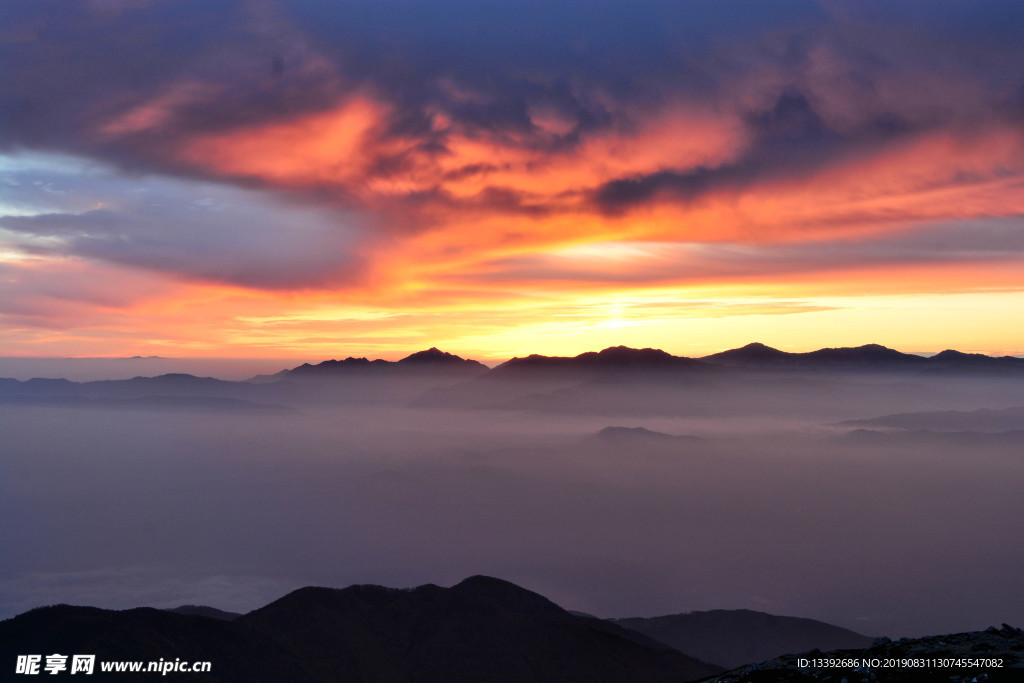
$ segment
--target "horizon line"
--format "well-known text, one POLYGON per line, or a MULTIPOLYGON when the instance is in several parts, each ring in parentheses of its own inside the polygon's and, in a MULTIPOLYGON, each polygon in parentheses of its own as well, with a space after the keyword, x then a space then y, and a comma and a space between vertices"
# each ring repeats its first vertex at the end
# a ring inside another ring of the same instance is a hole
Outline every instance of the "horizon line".
MULTIPOLYGON (((471 356, 469 352, 446 351, 435 344, 429 347, 371 357, 368 353, 348 352, 331 357, 296 354, 257 356, 193 355, 172 356, 168 355, 64 356, 34 356, 0 355, 0 360, 39 361, 219 361, 250 362, 270 361, 323 362, 329 360, 343 360, 349 358, 373 360, 398 361, 415 354, 434 349, 468 360, 487 363, 471 356)), ((588 353, 599 353, 609 349, 624 348, 634 350, 650 349, 663 352, 676 357, 699 359, 756 345, 760 345, 780 352, 798 354, 831 349, 853 349, 876 346, 908 355, 930 358, 946 351, 954 351, 966 354, 978 354, 996 358, 1001 357, 1024 358, 1024 351, 1005 353, 958 349, 954 347, 946 347, 936 351, 905 351, 899 348, 875 342, 851 345, 833 345, 818 347, 807 347, 803 350, 787 350, 793 345, 774 346, 753 340, 745 344, 698 355, 684 355, 671 352, 657 346, 631 346, 623 344, 616 344, 597 349, 589 349, 572 355, 550 354, 534 351, 526 352, 520 351, 511 356, 481 356, 489 361, 499 363, 516 358, 523 358, 536 355, 554 358, 572 358, 588 353)))

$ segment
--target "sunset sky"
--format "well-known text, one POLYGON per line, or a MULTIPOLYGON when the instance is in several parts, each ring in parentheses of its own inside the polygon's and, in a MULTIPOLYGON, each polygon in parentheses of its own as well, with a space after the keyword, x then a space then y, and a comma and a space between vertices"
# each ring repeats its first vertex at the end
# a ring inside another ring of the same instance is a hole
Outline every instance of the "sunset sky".
POLYGON ((857 2, 424 0, 272 1, 54 0, 0 5, 0 330, 7 356, 398 357, 431 346, 485 361, 533 353, 571 355, 622 343, 696 357, 755 341, 794 351, 877 342, 907 352, 932 353, 948 348, 995 354, 1024 354, 1024 4, 999 1, 857 2))

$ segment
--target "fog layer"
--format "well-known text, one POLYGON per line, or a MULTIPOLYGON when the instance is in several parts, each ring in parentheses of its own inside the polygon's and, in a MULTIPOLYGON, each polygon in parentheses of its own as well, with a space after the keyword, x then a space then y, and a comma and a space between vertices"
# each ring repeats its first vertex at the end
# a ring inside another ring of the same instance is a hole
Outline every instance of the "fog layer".
POLYGON ((583 391, 574 383, 531 393, 525 384, 514 391, 519 409, 445 407, 439 397, 376 403, 306 401, 282 411, 125 409, 104 404, 86 408, 1 404, 0 534, 0 616, 7 617, 40 605, 61 602, 119 608, 204 603, 226 610, 249 611, 301 585, 450 585, 471 574, 495 575, 542 593, 565 607, 608 617, 644 616, 720 608, 742 608, 815 618, 872 635, 899 637, 1024 622, 1020 570, 1024 563, 1024 461, 1018 411, 1002 411, 1007 423, 975 433, 893 428, 874 430, 836 423, 914 410, 1001 408, 1024 404, 1017 381, 962 379, 932 386, 834 377, 825 382, 763 380, 762 391, 731 389, 634 381, 583 391), (545 397, 565 389, 557 412, 545 397))

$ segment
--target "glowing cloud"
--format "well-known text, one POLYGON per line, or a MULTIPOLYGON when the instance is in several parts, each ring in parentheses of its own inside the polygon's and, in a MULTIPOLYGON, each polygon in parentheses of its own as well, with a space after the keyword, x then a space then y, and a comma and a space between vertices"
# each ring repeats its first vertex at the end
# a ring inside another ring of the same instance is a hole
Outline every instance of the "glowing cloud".
MULTIPOLYGON (((517 347, 542 329, 584 351, 620 334, 645 346, 667 346, 683 320, 703 319, 701 334, 743 343, 754 337, 751 319, 763 313, 774 327, 835 344, 853 340, 824 338, 864 314, 850 300, 835 304, 836 292, 854 292, 888 324, 871 297, 911 298, 938 318, 939 297, 1020 291, 1024 205, 1024 110, 1020 11, 865 2, 853 7, 795 3, 769 11, 718 3, 712 11, 658 1, 593 6, 572 1, 523 9, 518 3, 409 7, 403 12, 367 3, 129 3, 114 10, 83 2, 51 15, 29 5, 12 9, 0 32, 5 79, 0 98, 0 257, 9 298, 4 320, 26 354, 36 345, 69 354, 86 341, 81 326, 132 343, 288 353, 347 342, 388 353, 447 340, 451 349, 544 351, 517 347), (133 296, 117 296, 119 286, 84 286, 88 273, 131 285, 133 296), (783 321, 819 321, 820 333, 783 321), (650 303, 664 299, 687 303, 670 310, 650 303), (636 302, 606 310, 594 302, 636 302), (186 325, 178 312, 197 312, 186 325)), ((1006 300, 994 295, 983 309, 994 321, 1006 300)), ((987 327, 979 323, 973 348, 985 348, 987 327)))

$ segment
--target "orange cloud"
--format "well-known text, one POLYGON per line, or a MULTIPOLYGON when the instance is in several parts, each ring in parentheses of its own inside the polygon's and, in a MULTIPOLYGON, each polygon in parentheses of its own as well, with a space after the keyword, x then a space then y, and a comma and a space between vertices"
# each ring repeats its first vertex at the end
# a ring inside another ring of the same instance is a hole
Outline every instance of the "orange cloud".
POLYGON ((213 98, 221 89, 215 85, 192 80, 186 80, 169 84, 162 89, 159 94, 143 103, 133 106, 118 114, 111 120, 101 126, 99 130, 103 137, 117 137, 161 129, 174 121, 178 111, 184 107, 213 98))
POLYGON ((288 187, 359 184, 369 173, 379 139, 376 131, 386 116, 389 108, 366 96, 354 96, 341 106, 328 112, 302 116, 298 119, 220 134, 205 135, 192 140, 181 153, 185 160, 230 176, 258 178, 272 184, 288 187))
POLYGON ((569 124, 550 111, 536 113, 539 139, 458 128, 438 110, 433 119, 444 150, 424 150, 417 139, 385 134, 392 107, 366 95, 354 96, 329 112, 233 132, 199 137, 183 148, 186 160, 223 174, 255 178, 287 188, 331 189, 387 211, 393 224, 430 225, 432 233, 400 247, 413 261, 434 260, 441 268, 464 262, 470 250, 481 260, 526 249, 616 238, 695 241, 737 240, 757 242, 828 238, 837 234, 878 231, 922 221, 1024 213, 1024 195, 1014 178, 1024 171, 1022 135, 1012 127, 993 127, 976 132, 936 131, 826 164, 816 171, 775 179, 770 174, 742 185, 713 189, 689 202, 654 201, 620 218, 601 217, 587 201, 587 193, 616 178, 718 166, 732 162, 750 143, 737 118, 675 105, 637 117, 635 124, 586 134, 577 145, 561 148, 542 145, 544 136, 569 124), (419 193, 415 207, 401 209, 390 200, 419 193))
POLYGON ((634 210, 623 222, 636 226, 635 237, 659 240, 768 242, 830 239, 842 235, 879 233, 925 222, 1024 214, 1024 135, 1014 128, 994 128, 971 133, 941 131, 919 136, 903 144, 856 157, 797 178, 767 179, 742 187, 720 189, 688 203, 660 202, 634 210))
MULTIPOLYGON (((619 177, 667 169, 685 169, 703 165, 717 165, 733 159, 746 142, 742 129, 734 117, 716 115, 713 111, 677 105, 643 116, 637 113, 635 123, 620 130, 603 131, 586 136, 579 145, 565 150, 533 149, 526 145, 517 145, 496 136, 485 137, 455 134, 448 141, 449 153, 439 160, 440 177, 455 177, 444 184, 445 189, 460 197, 472 196, 492 186, 528 193, 534 198, 559 205, 559 197, 567 193, 580 193, 619 177), (465 169, 481 169, 476 172, 460 175, 465 169)), ((541 130, 550 131, 550 124, 542 121, 541 130)))
MULTIPOLYGON (((621 129, 593 134, 574 146, 561 149, 544 143, 556 127, 568 125, 564 119, 555 124, 554 114, 536 115, 536 136, 453 127, 451 120, 441 109, 432 113, 435 130, 444 144, 444 151, 419 149, 422 140, 386 134, 385 127, 393 107, 366 95, 353 96, 330 111, 222 134, 205 135, 191 141, 182 152, 184 160, 226 175, 250 177, 286 187, 337 187, 340 192, 357 194, 364 200, 438 189, 460 199, 472 198, 491 188, 523 193, 538 206, 557 207, 574 203, 563 195, 582 192, 620 176, 667 168, 682 168, 721 163, 735 156, 746 141, 736 118, 718 116, 712 111, 677 105, 638 119, 621 129), (378 161, 401 158, 401 163, 386 169, 377 168, 378 161)), ((159 101, 146 107, 159 110, 159 101)))
MULTIPOLYGON (((872 240, 929 223, 1024 214, 1024 138, 1015 127, 991 126, 974 130, 932 130, 830 160, 802 173, 759 177, 710 190, 688 201, 657 198, 618 216, 603 213, 590 203, 589 193, 609 181, 638 175, 724 166, 739 160, 752 144, 738 118, 676 105, 623 117, 632 123, 584 133, 576 145, 558 146, 555 141, 575 124, 558 110, 532 110, 534 133, 470 130, 437 109, 430 134, 444 146, 422 146, 423 139, 388 135, 392 106, 366 94, 351 97, 330 111, 226 133, 203 135, 183 147, 184 160, 225 176, 253 178, 280 188, 330 190, 386 212, 387 219, 430 228, 371 236, 364 248, 372 266, 359 285, 258 294, 239 289, 184 285, 177 295, 133 310, 134 319, 178 324, 177 333, 148 341, 154 350, 189 339, 204 339, 204 350, 222 346, 291 353, 353 343, 366 352, 470 338, 491 339, 533 326, 574 305, 573 298, 671 297, 736 300, 701 316, 802 315, 831 308, 824 298, 846 296, 935 296, 974 291, 979 287, 1014 290, 1020 286, 1018 261, 970 263, 960 254, 920 264, 899 258, 873 263, 818 254, 771 256, 764 245, 819 243, 840 239, 872 240), (700 245, 747 255, 716 271, 713 253, 700 253, 700 245), (416 203, 394 202, 418 193, 416 203)), ((632 322, 664 319, 666 307, 637 304, 632 322)), ((133 114, 118 125, 151 125, 158 108, 133 114)), ((565 334, 589 334, 584 327, 565 334)))

